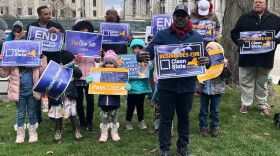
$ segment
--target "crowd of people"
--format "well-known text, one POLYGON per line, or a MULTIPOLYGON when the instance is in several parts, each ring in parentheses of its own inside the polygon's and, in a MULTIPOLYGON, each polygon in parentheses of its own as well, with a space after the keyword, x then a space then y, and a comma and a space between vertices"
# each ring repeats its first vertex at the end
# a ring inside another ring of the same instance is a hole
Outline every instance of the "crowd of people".
MULTIPOLYGON (((178 134, 177 147, 177 153, 182 156, 188 156, 192 155, 188 147, 190 131, 190 112, 195 94, 200 95, 199 129, 201 137, 207 137, 209 132, 207 117, 210 117, 210 133, 212 137, 219 137, 219 106, 221 102, 221 94, 225 92, 225 81, 231 74, 227 58, 223 58, 223 70, 218 77, 198 83, 196 76, 161 79, 157 78, 155 63, 155 46, 162 45, 202 42, 205 48, 203 57, 198 58, 197 65, 206 67, 207 69, 211 67, 210 52, 220 50, 224 53, 224 49, 218 42, 220 38, 220 24, 210 1, 200 0, 191 11, 183 4, 176 6, 173 15, 173 22, 170 27, 150 36, 148 45, 144 40, 135 38, 131 35, 125 37, 129 44, 103 44, 99 52, 101 59, 97 58, 85 57, 81 54, 75 56, 72 52, 65 50, 50 53, 45 51, 40 56, 42 63, 41 67, 6 66, 0 66, 0 77, 10 77, 8 95, 9 101, 16 101, 17 111, 15 128, 17 132, 16 143, 23 143, 25 139, 25 129, 29 129, 29 143, 38 141, 37 127, 42 122, 41 109, 41 102, 44 97, 48 97, 49 108, 48 115, 54 122, 54 138, 58 141, 62 141, 62 120, 69 118, 73 128, 75 141, 83 141, 82 130, 94 131, 94 117, 94 94, 88 94, 89 84, 94 79, 90 74, 90 68, 101 62, 101 68, 118 68, 118 54, 126 54, 129 47, 129 54, 134 54, 138 62, 149 63, 150 78, 136 79, 129 79, 125 86, 128 92, 127 98, 126 123, 122 125, 118 120, 118 111, 121 101, 120 95, 98 95, 98 106, 101 110, 100 137, 99 142, 107 142, 110 128, 112 141, 120 141, 121 137, 118 132, 120 126, 124 126, 128 131, 133 129, 132 117, 135 109, 137 110, 138 124, 139 129, 148 129, 145 120, 144 106, 145 96, 150 94, 149 101, 154 107, 154 121, 149 132, 151 134, 159 134, 160 155, 165 156, 170 155, 171 138, 173 134, 173 120, 176 111, 178 122, 176 129, 178 134), (64 95, 60 98, 56 99, 37 93, 33 89, 47 65, 51 60, 69 68, 73 68, 73 77, 64 95), (201 35, 193 29, 191 20, 212 21, 216 22, 214 41, 205 41, 201 35), (26 113, 28 118, 28 124, 25 124, 26 113), (84 95, 86 100, 86 105, 84 108, 84 95)), ((239 54, 239 80, 242 93, 240 113, 248 113, 255 99, 262 115, 269 115, 269 107, 267 103, 267 77, 273 67, 275 49, 269 52, 260 54, 239 54)), ((267 10, 265 0, 254 0, 252 11, 241 16, 231 32, 231 40, 240 48, 246 42, 240 38, 240 32, 272 30, 280 32, 280 18, 267 10)), ((28 25, 25 34, 23 24, 17 20, 13 25, 12 31, 7 38, 3 34, 7 27, 4 20, 0 19, 0 41, 25 40, 30 26, 46 28, 51 33, 66 32, 60 24, 51 20, 51 10, 46 6, 42 6, 37 9, 39 19, 28 25)), ((90 20, 77 20, 71 30, 85 32, 94 32, 94 28, 90 20)), ((105 18, 106 22, 120 23, 120 18, 117 11, 113 9, 108 9, 105 18)), ((280 42, 280 38, 272 38, 276 45, 280 42)), ((3 54, 0 58, 3 59, 3 54)))

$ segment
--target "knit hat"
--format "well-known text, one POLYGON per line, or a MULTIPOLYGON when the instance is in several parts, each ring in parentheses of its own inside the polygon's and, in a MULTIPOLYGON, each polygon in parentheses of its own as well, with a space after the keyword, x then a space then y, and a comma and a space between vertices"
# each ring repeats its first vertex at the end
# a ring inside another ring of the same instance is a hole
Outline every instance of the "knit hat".
POLYGON ((104 67, 105 63, 109 62, 113 63, 115 67, 118 67, 118 57, 116 53, 112 50, 108 50, 105 54, 103 61, 103 65, 104 67))
POLYGON ((209 46, 213 51, 220 50, 221 49, 224 54, 224 49, 219 43, 215 42, 209 42, 206 47, 206 50, 209 46))
POLYGON ((65 65, 71 62, 72 62, 75 57, 74 54, 66 50, 61 50, 60 53, 60 63, 61 61, 62 65, 65 65))
POLYGON ((4 30, 8 29, 8 26, 6 22, 1 18, 0 19, 0 30, 6 31, 4 30))
POLYGON ((208 15, 209 11, 210 5, 209 1, 205 0, 202 0, 198 2, 198 14, 202 16, 204 16, 208 15))
POLYGON ((130 53, 133 54, 132 50, 134 46, 138 45, 139 46, 143 47, 144 49, 145 45, 145 41, 141 39, 134 39, 131 41, 130 48, 130 53))
POLYGON ((22 22, 18 21, 16 21, 13 25, 14 28, 16 24, 17 25, 21 26, 22 29, 23 27, 23 26, 22 22))

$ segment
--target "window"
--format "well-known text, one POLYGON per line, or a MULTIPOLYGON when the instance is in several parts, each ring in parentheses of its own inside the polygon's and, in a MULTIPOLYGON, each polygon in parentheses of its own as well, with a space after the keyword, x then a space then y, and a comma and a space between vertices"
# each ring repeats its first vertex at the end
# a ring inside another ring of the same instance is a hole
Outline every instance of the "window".
POLYGON ((4 14, 4 8, 2 7, 0 7, 0 14, 4 14))
POLYGON ((150 5, 149 0, 146 0, 146 14, 149 15, 150 13, 150 5))
POLYGON ((96 0, 93 0, 93 7, 96 7, 96 0))
POLYGON ((165 0, 160 0, 160 14, 165 14, 165 0))
POLYGON ((75 3, 75 0, 72 0, 72 3, 75 3))
POLYGON ((96 17, 96 10, 93 10, 93 17, 96 17))
POLYGON ((9 7, 6 7, 6 14, 9 14, 9 7))
POLYGON ((136 0, 133 0, 132 7, 133 13, 135 16, 136 12, 136 0))
POLYGON ((65 15, 64 10, 60 10, 60 17, 65 17, 65 15))
POLYGON ((56 11, 52 11, 52 13, 51 11, 52 17, 56 17, 56 11))
POLYGON ((183 0, 183 4, 187 6, 188 4, 188 0, 183 0))
POLYGON ((18 15, 22 15, 22 8, 17 8, 17 13, 18 15))
POLYGON ((72 17, 76 17, 76 11, 74 10, 72 10, 72 17))
POLYGON ((32 8, 28 8, 28 15, 32 15, 32 8))

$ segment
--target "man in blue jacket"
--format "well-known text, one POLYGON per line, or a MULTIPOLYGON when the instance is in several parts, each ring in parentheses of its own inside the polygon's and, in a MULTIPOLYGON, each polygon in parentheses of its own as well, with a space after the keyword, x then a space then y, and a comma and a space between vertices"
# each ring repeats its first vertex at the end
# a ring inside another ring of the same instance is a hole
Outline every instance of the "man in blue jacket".
MULTIPOLYGON (((270 72, 273 67, 274 61, 274 57, 275 49, 269 52, 258 54, 239 54, 239 63, 238 61, 239 69, 239 80, 241 91, 242 91, 241 98, 242 105, 240 109, 240 113, 248 113, 249 109, 253 102, 254 97, 262 115, 269 115, 267 100, 268 93, 267 86, 267 78, 270 72)), ((240 32, 255 31, 259 31, 274 30, 277 35, 280 29, 280 18, 274 14, 266 10, 266 0, 254 0, 253 10, 246 14, 240 17, 231 33, 231 38, 234 43, 238 46, 243 46, 244 40, 239 40, 240 36, 240 32)), ((274 38, 272 42, 276 42, 275 46, 279 43, 279 39, 274 38)))
MULTIPOLYGON (((171 135, 172 121, 176 110, 178 121, 178 132, 177 151, 179 155, 184 156, 190 156, 191 154, 187 147, 189 143, 189 138, 190 122, 189 114, 191 110, 196 86, 196 75, 191 77, 174 78, 166 79, 158 79, 158 98, 160 106, 160 122, 159 133, 160 151, 161 149, 160 155, 165 156, 170 155, 171 135)), ((173 22, 171 26, 167 29, 158 32, 146 49, 146 52, 140 52, 137 57, 138 61, 147 61, 154 58, 154 46, 159 45, 177 44, 199 42, 203 42, 203 37, 196 32, 192 30, 192 24, 189 20, 188 8, 184 5, 177 5, 173 14, 173 22)), ((210 60, 206 57, 202 57, 198 59, 198 65, 208 65, 210 60)))

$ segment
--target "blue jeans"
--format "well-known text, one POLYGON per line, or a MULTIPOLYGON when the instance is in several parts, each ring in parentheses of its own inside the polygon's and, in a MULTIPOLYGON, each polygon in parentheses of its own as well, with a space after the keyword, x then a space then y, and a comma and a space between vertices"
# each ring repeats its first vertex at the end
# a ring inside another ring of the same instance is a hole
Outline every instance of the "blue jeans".
POLYGON ((191 110, 194 97, 194 92, 186 93, 180 93, 163 90, 158 90, 158 97, 160 108, 160 116, 159 137, 160 147, 161 151, 168 151, 170 150, 171 140, 171 133, 172 123, 175 112, 176 112, 178 121, 178 123, 177 127, 178 133, 177 148, 186 148, 189 143, 190 120, 189 114, 191 110))
POLYGON ((210 128, 212 129, 216 129, 218 128, 219 120, 219 107, 221 99, 221 94, 212 95, 208 95, 202 92, 202 93, 200 96, 200 105, 199 122, 199 126, 202 131, 203 128, 203 130, 207 129, 208 125, 207 119, 209 112, 208 114, 209 103, 210 101, 210 128))

